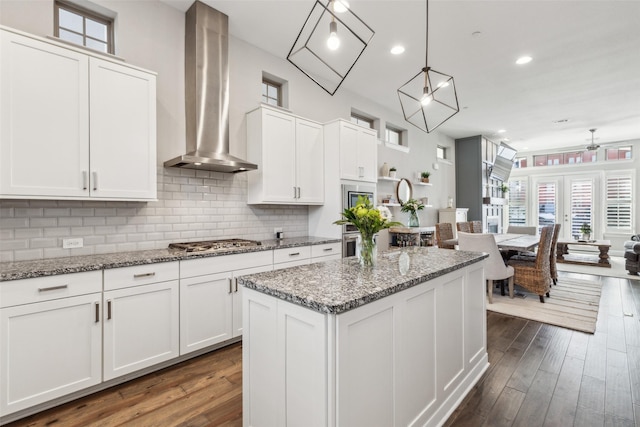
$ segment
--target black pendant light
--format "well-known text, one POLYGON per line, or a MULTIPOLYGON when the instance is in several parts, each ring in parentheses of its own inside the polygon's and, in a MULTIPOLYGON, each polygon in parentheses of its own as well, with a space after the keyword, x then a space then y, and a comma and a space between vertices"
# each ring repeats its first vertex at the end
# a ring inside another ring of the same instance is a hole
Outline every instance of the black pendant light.
POLYGON ((425 67, 405 84, 398 89, 398 95, 405 120, 422 130, 428 133, 434 130, 454 115, 460 111, 453 77, 435 70, 429 66, 428 57, 429 1, 426 0, 426 8, 425 67))
POLYGON ((368 25, 352 12, 345 0, 329 0, 326 5, 316 0, 286 59, 328 93, 333 96, 362 54, 375 33, 368 25))

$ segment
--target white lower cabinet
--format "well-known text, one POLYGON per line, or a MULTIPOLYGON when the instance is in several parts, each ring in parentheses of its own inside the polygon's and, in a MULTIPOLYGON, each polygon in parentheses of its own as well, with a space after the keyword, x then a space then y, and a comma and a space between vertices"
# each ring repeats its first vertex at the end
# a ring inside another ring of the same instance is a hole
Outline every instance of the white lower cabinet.
POLYGON ((273 269, 276 270, 303 265, 308 265, 311 261, 311 246, 299 246, 280 249, 275 249, 273 252, 273 269))
POLYGON ((103 375, 105 381, 172 359, 179 355, 179 301, 178 262, 166 263, 105 270, 104 284, 105 288, 103 313, 104 323, 104 370, 103 375), (160 279, 173 279, 156 283, 160 279))
POLYGON ((343 258, 342 257, 342 243, 329 243, 327 244, 323 244, 315 245, 311 247, 311 263, 321 262, 339 259, 343 258))
POLYGON ((241 302, 242 288, 237 282, 238 276, 273 270, 273 257, 271 251, 258 252, 181 261, 180 288, 180 354, 184 354, 228 340, 242 334, 242 307, 241 302))
POLYGON ((102 351, 101 342, 102 334, 101 311, 102 271, 12 281, 0 284, 1 303, 0 314, 0 413, 4 416, 100 383, 102 379, 102 351))

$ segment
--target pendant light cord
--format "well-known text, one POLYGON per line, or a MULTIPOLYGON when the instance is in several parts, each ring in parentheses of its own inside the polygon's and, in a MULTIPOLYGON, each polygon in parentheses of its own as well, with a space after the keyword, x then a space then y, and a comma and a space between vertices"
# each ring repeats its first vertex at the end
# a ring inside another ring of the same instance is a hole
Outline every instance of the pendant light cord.
POLYGON ((429 10, 429 2, 430 1, 426 0, 426 18, 425 23, 426 21, 425 38, 425 68, 428 67, 428 30, 429 22, 428 24, 429 10))

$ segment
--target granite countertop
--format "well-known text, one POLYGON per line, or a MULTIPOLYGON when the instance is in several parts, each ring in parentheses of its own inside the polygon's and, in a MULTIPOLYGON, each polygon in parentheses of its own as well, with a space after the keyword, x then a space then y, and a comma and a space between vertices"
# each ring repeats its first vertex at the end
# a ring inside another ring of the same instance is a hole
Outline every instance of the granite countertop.
POLYGON ((280 240, 263 240, 261 245, 257 246, 223 249, 207 252, 188 252, 178 249, 163 249, 114 253, 95 255, 74 256, 37 260, 0 263, 0 282, 21 279, 114 268, 157 263, 228 255, 302 246, 341 242, 342 239, 315 237, 307 237, 288 238, 280 240))
POLYGON ((483 260, 488 254, 429 247, 413 247, 389 251, 379 254, 377 266, 364 269, 354 257, 239 277, 239 282, 246 287, 323 313, 338 314, 358 307, 469 265, 483 260))

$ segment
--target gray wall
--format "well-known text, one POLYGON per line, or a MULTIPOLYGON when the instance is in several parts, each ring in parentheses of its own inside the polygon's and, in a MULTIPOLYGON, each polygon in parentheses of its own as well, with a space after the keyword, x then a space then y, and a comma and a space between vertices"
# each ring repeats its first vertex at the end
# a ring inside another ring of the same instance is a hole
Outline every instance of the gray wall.
MULTIPOLYGON (((130 63, 157 72, 157 127, 158 201, 150 203, 69 201, 0 200, 0 262, 164 247, 171 241, 199 240, 224 236, 263 239, 273 237, 273 227, 281 227, 290 237, 306 235, 308 212, 306 207, 278 206, 251 207, 246 205, 246 176, 201 172, 167 170, 162 167, 163 161, 185 152, 184 87, 184 13, 156 0, 127 0, 115 1, 97 0, 92 3, 116 13, 116 53, 130 63), (84 249, 62 250, 62 237, 84 237, 84 249)), ((283 58, 276 57, 231 36, 230 41, 230 152, 240 157, 246 155, 245 113, 259 106, 262 71, 289 81, 289 108, 296 114, 323 123, 340 117, 349 119, 352 107, 381 119, 381 129, 387 120, 398 126, 410 127, 399 114, 399 107, 392 110, 342 89, 333 97, 329 96, 283 58)), ((408 129, 411 152, 406 154, 378 145, 379 166, 385 161, 398 167, 398 176, 412 178, 420 171, 431 168, 436 159, 436 144, 453 148, 453 140, 437 132, 428 135, 416 129, 408 129)), ((53 1, 0 0, 0 24, 41 36, 53 35, 53 1)), ((454 169, 451 164, 444 163, 432 176, 433 187, 422 187, 416 196, 429 198, 434 207, 421 212, 422 225, 433 225, 437 219, 437 208, 446 206, 447 197, 455 195, 454 169)), ((389 193, 391 183, 380 183, 378 193, 389 193)), ((397 210, 397 219, 404 221, 404 215, 397 210)))

